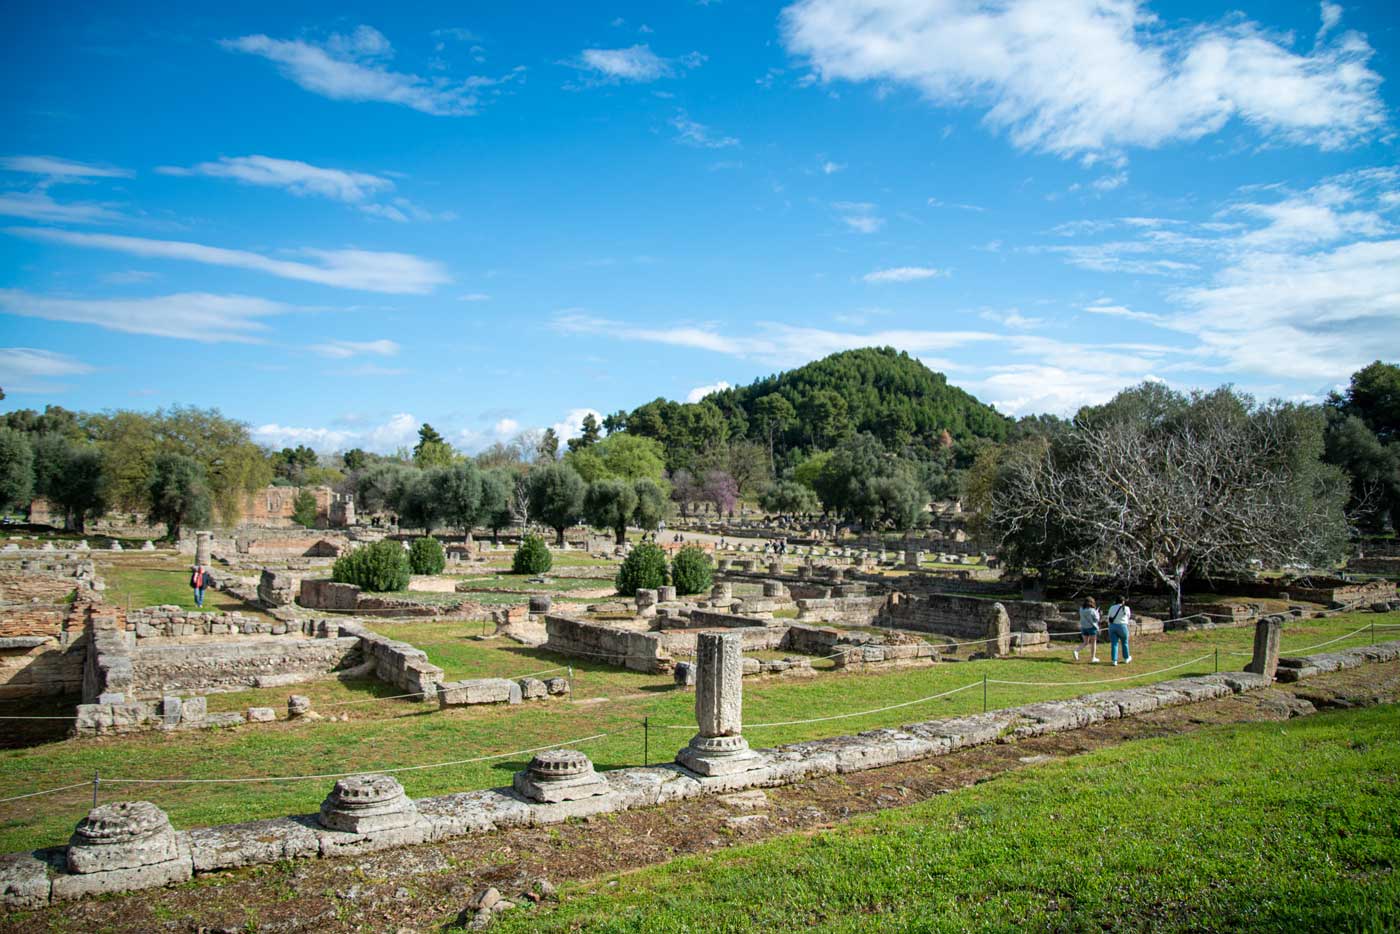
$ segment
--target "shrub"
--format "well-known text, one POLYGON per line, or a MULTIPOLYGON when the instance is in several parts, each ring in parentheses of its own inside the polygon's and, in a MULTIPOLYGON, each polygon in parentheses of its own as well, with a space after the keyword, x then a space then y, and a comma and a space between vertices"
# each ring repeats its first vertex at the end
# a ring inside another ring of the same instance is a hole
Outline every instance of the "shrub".
POLYGON ((338 559, 333 566, 332 577, 334 581, 353 584, 372 592, 402 591, 408 585, 410 577, 409 556, 398 541, 386 539, 357 549, 338 559))
POLYGON ((638 589, 652 589, 664 586, 667 582, 667 562, 665 552, 655 544, 646 543, 637 546, 631 551, 623 562, 616 579, 616 588, 619 594, 633 597, 638 589))
POLYGON ((314 528, 317 520, 317 503, 315 495, 309 490, 301 490, 295 496, 293 502, 293 521, 307 528, 314 528))
POLYGON ((552 554, 543 538, 533 535, 525 535, 514 554, 512 565, 513 574, 542 574, 552 569, 552 554))
POLYGON ((446 561, 445 555, 442 545, 433 536, 426 536, 414 540, 409 550, 408 557, 411 570, 414 574, 427 575, 435 575, 441 573, 445 567, 446 561))
POLYGON ((687 546, 679 551, 673 560, 671 570, 672 581, 679 594, 693 594, 707 591, 713 583, 714 569, 710 556, 699 546, 687 546))

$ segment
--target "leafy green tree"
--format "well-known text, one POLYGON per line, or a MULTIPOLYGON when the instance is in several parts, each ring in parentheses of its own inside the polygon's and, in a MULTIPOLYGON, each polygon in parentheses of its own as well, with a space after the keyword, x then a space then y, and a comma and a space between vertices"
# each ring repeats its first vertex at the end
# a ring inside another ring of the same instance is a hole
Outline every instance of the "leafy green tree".
POLYGON ((544 574, 552 568, 552 555, 543 538, 533 535, 526 535, 522 539, 514 554, 512 562, 512 572, 518 574, 544 574))
POLYGON ((425 470, 450 466, 455 458, 455 453, 451 445, 428 423, 424 423, 419 429, 419 440, 413 451, 413 460, 416 465, 425 470))
POLYGON ((785 432, 796 420, 796 410, 788 399, 779 393, 767 393, 755 400, 753 406, 753 419, 766 436, 770 460, 774 460, 775 438, 785 432))
POLYGON ((832 452, 827 451, 814 453, 796 465, 791 472, 791 478, 815 491, 822 472, 833 456, 832 452))
POLYGON ((482 487, 481 504, 478 523, 491 530, 493 543, 499 543, 499 531, 511 525, 513 520, 512 500, 516 483, 516 475, 513 471, 503 468, 483 470, 481 477, 482 487))
POLYGON ((362 449, 357 447, 343 452, 341 458, 345 470, 352 473, 366 468, 370 462, 370 455, 362 449))
POLYGON ((564 544, 565 530, 579 521, 582 515, 586 485, 577 472, 566 464, 553 463, 533 469, 528 476, 530 516, 556 531, 556 544, 561 548, 564 544))
POLYGON ((207 523, 211 515, 211 497, 203 466, 192 458, 182 454, 167 453, 156 457, 148 484, 148 514, 150 522, 166 524, 168 539, 178 541, 182 527, 207 523))
POLYGON ((557 434, 551 426, 545 429, 539 440, 536 453, 537 460, 547 463, 556 462, 559 456, 559 439, 557 434))
POLYGON ((588 485, 585 496, 583 512, 589 523, 595 527, 611 529, 614 533, 617 545, 623 545, 626 541, 626 530, 638 505, 638 497, 632 486, 621 480, 599 480, 588 485))
POLYGON ((332 579, 337 582, 353 584, 364 590, 374 592, 395 592, 404 590, 409 584, 411 573, 408 553, 397 540, 384 539, 355 549, 335 561, 332 570, 332 579))
POLYGON ((410 474, 402 489, 396 506, 400 526, 410 528, 418 528, 429 534, 433 528, 442 518, 440 502, 434 492, 434 476, 448 468, 438 468, 433 471, 420 471, 410 474))
POLYGON ((569 440, 567 445, 570 453, 584 451, 598 443, 602 429, 597 419, 591 412, 584 416, 581 425, 581 435, 569 440))
POLYGON ((710 557, 701 547, 691 545, 680 549, 672 560, 671 573, 672 581, 679 594, 685 595, 703 593, 713 585, 714 567, 710 557))
POLYGON ((666 554, 659 546, 647 542, 634 547, 623 561, 616 578, 616 588, 618 593, 624 596, 635 596, 637 589, 654 589, 666 585, 668 572, 666 554))
POLYGON ((315 495, 309 490, 300 490, 293 499, 293 521, 307 528, 314 528, 317 521, 317 503, 315 495))
POLYGON ((23 433, 7 427, 0 427, 0 509, 16 508, 27 511, 34 490, 34 455, 28 437, 23 433))
POLYGON ((648 478, 634 480, 633 487, 637 500, 634 516, 638 526, 647 531, 656 531, 666 514, 668 500, 665 492, 658 483, 648 478))
POLYGON ((107 509, 105 464, 101 452, 94 444, 76 442, 57 434, 41 435, 34 449, 34 489, 53 505, 61 508, 65 516, 65 528, 81 533, 85 531, 87 519, 102 515, 107 509))
POLYGON ((307 470, 318 466, 319 458, 314 450, 304 445, 300 445, 295 448, 285 447, 271 457, 272 466, 274 475, 295 484, 304 483, 303 473, 307 470))
POLYGON ((897 531, 907 531, 915 527, 924 514, 929 502, 929 494, 906 472, 870 479, 867 484, 871 497, 876 505, 878 519, 897 531))
POLYGON ((420 575, 436 575, 442 573, 446 565, 446 558, 444 550, 440 542, 431 536, 426 536, 414 540, 410 546, 408 554, 409 563, 412 573, 420 575))
POLYGON ((356 499, 362 512, 373 513, 397 510, 407 488, 420 473, 417 469, 396 461, 381 461, 368 466, 356 480, 356 499))
POLYGON ((1344 469, 1349 476, 1350 488, 1347 511, 1352 520, 1366 532, 1383 532, 1387 526, 1400 529, 1400 367, 1376 361, 1354 374, 1345 393, 1333 393, 1327 401, 1326 461, 1344 469))
POLYGON ((472 530, 482 512, 482 494, 483 490, 481 473, 472 461, 459 461, 450 466, 433 469, 427 473, 427 477, 436 517, 452 528, 460 529, 470 542, 472 530))
POLYGON ((780 480, 766 487, 759 499, 761 507, 770 513, 796 515, 820 512, 820 502, 812 489, 793 480, 780 480))

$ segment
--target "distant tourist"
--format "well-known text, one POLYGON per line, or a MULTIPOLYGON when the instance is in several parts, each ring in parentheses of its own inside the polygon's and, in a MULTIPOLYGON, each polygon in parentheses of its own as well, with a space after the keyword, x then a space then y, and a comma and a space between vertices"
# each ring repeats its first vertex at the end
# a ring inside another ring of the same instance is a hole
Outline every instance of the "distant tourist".
POLYGON ((190 585, 193 589, 196 606, 202 609, 205 590, 212 582, 212 578, 207 569, 202 565, 196 565, 190 580, 190 585))
POLYGON ((1111 659, 1114 666, 1119 664, 1119 648, 1121 642, 1121 654, 1124 665, 1133 660, 1129 650, 1129 623, 1132 615, 1125 596, 1120 595, 1108 611, 1108 630, 1111 646, 1111 659))
POLYGON ((1082 650, 1088 649, 1091 655, 1090 663, 1098 663, 1097 652, 1097 640, 1101 618, 1095 600, 1092 596, 1088 596, 1084 600, 1079 611, 1079 622, 1082 641, 1080 646, 1073 651, 1074 659, 1078 661, 1082 650))

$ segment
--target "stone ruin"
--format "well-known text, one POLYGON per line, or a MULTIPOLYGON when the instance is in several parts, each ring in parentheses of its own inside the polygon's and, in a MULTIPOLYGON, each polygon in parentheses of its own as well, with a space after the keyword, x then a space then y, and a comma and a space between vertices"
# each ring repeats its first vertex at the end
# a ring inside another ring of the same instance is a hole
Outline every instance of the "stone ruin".
POLYGON ((676 756, 676 761, 697 774, 708 776, 727 775, 760 767, 763 761, 752 752, 742 734, 742 642, 738 635, 730 633, 701 633, 697 639, 695 710, 699 731, 676 756))

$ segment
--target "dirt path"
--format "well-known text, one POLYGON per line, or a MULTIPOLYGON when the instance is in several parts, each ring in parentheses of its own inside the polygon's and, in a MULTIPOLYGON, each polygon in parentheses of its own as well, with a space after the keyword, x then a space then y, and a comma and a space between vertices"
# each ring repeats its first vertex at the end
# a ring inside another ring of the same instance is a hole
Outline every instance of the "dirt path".
POLYGON ((451 921, 476 891, 492 884, 507 898, 520 901, 539 879, 556 884, 664 862, 682 855, 743 844, 778 835, 811 832, 863 813, 911 804, 1021 768, 1136 739, 1191 732, 1207 725, 1284 719, 1320 707, 1348 707, 1400 700, 1400 661, 1330 674, 1299 684, 1111 721, 1069 733, 965 750, 943 757, 722 798, 706 797, 542 828, 519 828, 439 844, 400 849, 358 858, 298 861, 204 877, 182 887, 58 906, 39 913, 0 920, 0 931, 342 932, 365 931, 425 934, 451 921))

